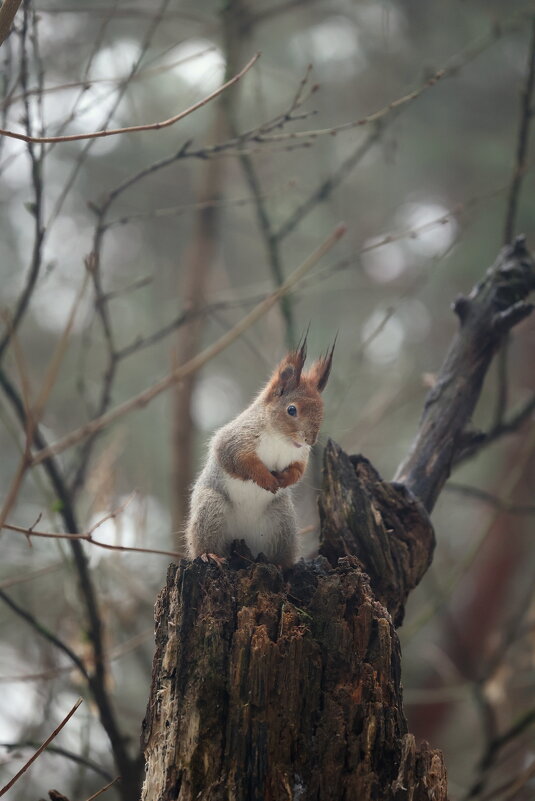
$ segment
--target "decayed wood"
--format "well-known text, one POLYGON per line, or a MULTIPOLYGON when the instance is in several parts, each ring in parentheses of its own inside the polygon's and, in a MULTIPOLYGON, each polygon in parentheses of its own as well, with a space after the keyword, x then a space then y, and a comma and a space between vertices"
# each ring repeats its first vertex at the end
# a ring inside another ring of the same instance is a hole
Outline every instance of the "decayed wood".
POLYGON ((535 287, 535 264, 526 247, 525 238, 519 235, 513 244, 503 248, 496 262, 468 296, 459 296, 452 306, 460 321, 460 329, 453 341, 437 377, 435 385, 426 398, 424 410, 417 434, 407 458, 399 468, 395 477, 396 481, 405 484, 424 504, 428 511, 432 509, 456 459, 476 441, 484 439, 484 434, 471 431, 467 428, 481 392, 483 381, 493 356, 512 327, 529 315, 534 307, 524 300, 535 287))
POLYGON ((334 566, 339 558, 349 554, 356 555, 369 577, 376 598, 387 607, 396 626, 401 625, 408 593, 417 585, 430 565, 435 544, 433 527, 423 506, 403 485, 384 482, 368 460, 360 456, 348 456, 333 442, 329 440, 324 455, 324 479, 319 501, 321 528, 320 552, 334 566))
POLYGON ((197 560, 170 567, 166 585, 157 603, 157 644, 152 687, 143 736, 147 765, 142 801, 228 800, 247 801, 348 801, 420 799, 446 800, 445 770, 439 752, 418 749, 409 737, 402 709, 399 642, 388 611, 375 599, 368 579, 353 556, 340 560, 335 570, 321 557, 311 563, 298 565, 284 577, 275 565, 258 564, 237 570, 231 566, 217 567, 197 560))

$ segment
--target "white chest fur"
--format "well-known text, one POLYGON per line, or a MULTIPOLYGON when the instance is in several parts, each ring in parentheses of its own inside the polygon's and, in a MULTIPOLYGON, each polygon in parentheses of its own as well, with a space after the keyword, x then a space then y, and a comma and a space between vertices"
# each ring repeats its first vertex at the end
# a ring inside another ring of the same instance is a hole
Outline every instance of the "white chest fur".
POLYGON ((263 489, 251 480, 245 481, 228 476, 224 480, 231 503, 225 522, 229 539, 244 539, 255 558, 261 551, 267 554, 270 552, 270 536, 274 523, 271 518, 268 508, 275 496, 271 493, 263 489))
POLYGON ((269 470, 283 470, 290 464, 295 461, 307 461, 308 457, 309 447, 305 445, 298 447, 290 440, 283 436, 272 433, 263 433, 259 440, 256 451, 258 456, 269 470))
MULTIPOLYGON (((279 524, 277 515, 268 508, 277 496, 263 489, 251 480, 244 481, 226 474, 225 479, 225 487, 231 502, 225 521, 229 538, 244 539, 255 558, 261 551, 269 557, 273 546, 272 541, 279 524)), ((257 447, 257 455, 269 470, 282 470, 294 461, 308 461, 309 446, 298 448, 288 439, 277 435, 264 434, 260 437, 257 447)), ((279 490, 286 494, 289 490, 279 490)))

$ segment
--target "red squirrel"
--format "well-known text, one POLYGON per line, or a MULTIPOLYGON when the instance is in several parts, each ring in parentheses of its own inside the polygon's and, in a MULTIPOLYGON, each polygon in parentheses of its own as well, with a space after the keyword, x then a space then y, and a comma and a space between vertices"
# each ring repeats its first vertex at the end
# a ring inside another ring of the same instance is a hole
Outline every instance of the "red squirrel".
POLYGON ((326 356, 316 361, 307 372, 303 372, 306 355, 306 336, 303 344, 284 358, 257 397, 240 415, 216 432, 211 441, 206 465, 195 482, 191 496, 190 513, 185 532, 188 556, 219 559, 227 557, 233 539, 244 540, 255 559, 261 552, 269 560, 285 568, 295 563, 298 552, 296 516, 289 488, 301 479, 306 468, 311 447, 316 441, 323 416, 323 401, 321 395, 328 381, 332 363, 334 344, 326 356))

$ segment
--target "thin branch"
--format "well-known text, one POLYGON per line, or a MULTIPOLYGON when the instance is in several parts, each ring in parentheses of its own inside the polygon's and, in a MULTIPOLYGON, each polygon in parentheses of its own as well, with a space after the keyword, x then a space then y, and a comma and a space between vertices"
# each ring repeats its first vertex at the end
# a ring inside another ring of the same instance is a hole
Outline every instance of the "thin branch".
MULTIPOLYGON (((141 70, 134 76, 124 75, 114 78, 95 78, 89 79, 85 76, 80 80, 59 84, 41 89, 37 87, 29 89, 23 93, 9 97, 6 102, 0 103, 0 111, 27 97, 48 95, 72 89, 81 88, 85 93, 91 86, 105 84, 120 85, 163 73, 189 62, 201 58, 207 54, 216 50, 216 45, 210 45, 196 53, 157 67, 148 68, 141 70)), ((175 48, 176 44, 172 44, 171 49, 175 48)))
MULTIPOLYGON (((189 158, 205 160, 216 157, 227 155, 234 157, 241 155, 244 151, 250 152, 249 147, 251 143, 261 142, 261 137, 275 130, 282 128, 287 124, 314 115, 314 111, 309 112, 297 113, 297 109, 307 100, 308 96, 299 97, 299 105, 295 107, 295 101, 289 109, 259 126, 248 130, 225 142, 203 147, 196 150, 191 150, 192 141, 188 140, 175 153, 147 166, 125 180, 114 189, 109 192, 103 203, 99 207, 93 204, 93 208, 99 217, 99 224, 103 228, 103 220, 113 202, 123 193, 132 186, 148 176, 169 166, 179 160, 189 158)), ((298 146, 308 147, 311 143, 304 143, 298 146)))
POLYGON ((386 120, 378 122, 374 130, 355 149, 341 164, 338 169, 317 187, 304 202, 302 202, 273 235, 279 242, 291 234, 302 220, 320 203, 325 202, 338 186, 344 181, 354 168, 370 150, 372 146, 378 142, 384 130, 386 120))
MULTIPOLYGON (((304 279, 302 285, 304 289, 329 278, 333 273, 354 267, 359 256, 405 238, 415 238, 436 226, 447 224, 450 220, 467 211, 483 200, 492 199, 507 189, 507 186, 503 186, 482 195, 474 197, 456 205, 445 214, 421 225, 392 234, 388 234, 362 247, 350 258, 344 259, 332 266, 318 270, 313 276, 309 276, 304 279)), ((222 310, 241 307, 260 302, 267 296, 268 292, 261 292, 258 284, 254 284, 251 289, 245 287, 243 296, 230 300, 222 300, 210 302, 200 308, 184 310, 163 326, 147 336, 139 336, 115 352, 115 356, 119 360, 126 358, 145 348, 153 346, 191 319, 196 315, 209 314, 222 310)), ((124 289, 106 293, 106 298, 112 298, 131 288, 137 288, 138 283, 124 289)), ((140 279, 140 286, 142 281, 149 279, 140 279)))
MULTIPOLYGON (((263 199, 263 194, 259 178, 257 174, 252 160, 249 154, 244 153, 239 158, 245 176, 254 199, 258 223, 268 257, 270 267, 276 286, 280 286, 283 281, 283 265, 278 241, 274 233, 267 206, 263 199)), ((296 333, 292 302, 290 297, 286 296, 281 299, 280 306, 286 329, 286 339, 289 349, 296 346, 296 333)))
POLYGON ((48 629, 30 613, 15 602, 0 588, 0 597, 12 610, 16 614, 23 619, 41 636, 57 648, 67 655, 86 680, 90 681, 90 676, 83 662, 78 655, 52 632, 48 629))
MULTIPOLYGON (((470 799, 479 796, 485 788, 487 774, 494 764, 498 754, 508 743, 517 738, 532 726, 535 722, 535 709, 532 709, 525 713, 513 724, 501 734, 496 736, 491 739, 480 762, 479 769, 479 777, 467 794, 466 799, 470 799)), ((514 794, 506 796, 509 798, 514 794)))
POLYGON ((507 31, 513 30, 525 21, 521 15, 517 15, 502 26, 493 26, 488 34, 481 37, 473 44, 456 57, 450 59, 447 65, 437 71, 418 88, 401 96, 374 112, 359 119, 322 129, 274 134, 259 135, 254 137, 254 141, 262 143, 302 140, 312 141, 321 137, 333 135, 377 122, 401 107, 413 102, 428 90, 444 79, 458 74, 459 70, 477 57, 507 31))
POLYGON ((188 362, 178 367, 160 381, 101 416, 96 418, 62 438, 47 448, 41 450, 32 458, 32 465, 39 464, 50 456, 61 452, 94 433, 101 430, 132 410, 142 408, 152 400, 184 377, 196 371, 238 339, 244 331, 256 322, 271 308, 332 248, 345 232, 345 226, 339 225, 330 235, 288 278, 282 285, 259 304, 227 333, 188 362))
POLYGON ((316 0, 283 0, 283 2, 277 3, 268 8, 254 12, 253 11, 250 23, 255 25, 294 10, 306 4, 307 10, 316 0))
POLYGON ((530 419, 535 411, 535 395, 533 395, 510 416, 509 419, 496 424, 487 432, 477 437, 464 448, 460 453, 456 455, 453 461, 453 465, 457 466, 478 454, 487 447, 502 437, 516 432, 530 419))
MULTIPOLYGON (((74 668, 70 665, 41 671, 37 673, 28 674, 4 675, 0 676, 0 683, 16 683, 47 680, 66 673, 70 673, 74 668)), ((132 637, 111 649, 107 657, 110 662, 116 661, 137 648, 142 644, 154 636, 154 630, 152 626, 150 628, 132 637)))
POLYGON ((79 698, 70 711, 47 739, 42 744, 38 749, 11 780, 0 790, 0 798, 9 790, 46 748, 49 744, 59 733, 77 710, 84 699, 79 698))
POLYGON ((496 400, 494 414, 494 426, 499 426, 503 421, 507 409, 509 396, 508 365, 508 355, 510 343, 510 338, 506 337, 498 355, 497 362, 497 387, 496 400))
MULTIPOLYGON (((153 35, 167 7, 169 0, 163 0, 150 25, 143 42, 138 55, 131 67, 128 77, 123 85, 118 88, 117 94, 111 106, 107 111, 100 127, 105 130, 110 123, 128 87, 128 83, 138 69, 149 45, 153 35)), ((49 230, 58 216, 81 168, 96 140, 87 140, 80 151, 48 218, 46 226, 49 230)), ((88 78, 94 60, 103 47, 107 30, 112 20, 120 0, 113 0, 111 5, 106 10, 106 14, 99 27, 97 34, 92 43, 91 50, 82 75, 84 80, 88 78)), ((70 122, 76 119, 77 112, 83 114, 84 109, 80 108, 85 92, 82 88, 72 106, 70 112, 56 131, 56 136, 62 135, 70 122)), ((51 145, 47 153, 56 145, 51 145)), ((104 98, 106 102, 108 97, 104 98)))
MULTIPOLYGON (((515 233, 517 213, 521 188, 527 169, 527 163, 531 120, 534 112, 533 105, 533 95, 535 83, 535 18, 531 27, 531 39, 528 54, 525 82, 521 94, 520 112, 516 145, 516 155, 507 199, 503 243, 507 244, 511 242, 515 233)), ((507 409, 508 399, 508 375, 509 337, 506 337, 498 356, 498 387, 494 417, 494 426, 498 427, 502 423, 507 409)))
MULTIPOLYGON (((216 199, 191 203, 169 206, 128 214, 124 214, 117 218, 111 220, 105 224, 105 230, 119 226, 123 226, 135 221, 140 220, 156 219, 165 217, 176 216, 209 208, 222 208, 241 207, 254 203, 254 198, 251 196, 245 196, 241 198, 236 198, 216 199)), ((291 180, 285 185, 283 190, 279 189, 263 195, 263 199, 285 196, 289 188, 295 189, 295 185, 291 180)), ((111 293, 106 293, 108 297, 111 293)))
POLYGON ((67 322, 47 368, 37 399, 31 408, 28 401, 26 411, 26 441, 19 465, 12 481, 0 510, 0 528, 5 520, 16 500, 26 472, 31 462, 31 445, 35 428, 40 419, 51 391, 55 383, 67 346, 79 305, 87 285, 90 262, 86 262, 88 270, 85 276, 80 289, 72 305, 67 322))
POLYGON ((515 233, 517 211, 520 192, 525 172, 529 142, 530 124, 534 113, 533 104, 533 96, 535 85, 535 19, 532 24, 525 83, 521 94, 520 117, 518 130, 515 162, 507 201, 503 245, 511 242, 515 233))
POLYGON ((96 793, 92 794, 86 801, 92 801, 105 792, 117 782, 122 778, 118 776, 111 781, 103 787, 99 789, 96 793))
MULTIPOLYGON (((28 150, 31 166, 31 177, 34 197, 31 206, 31 212, 34 219, 34 237, 31 261, 25 286, 18 300, 8 329, 0 341, 0 361, 10 341, 12 336, 16 331, 26 311, 40 271, 42 260, 42 250, 45 233, 43 222, 43 149, 37 154, 32 140, 30 110, 27 98, 25 102, 24 116, 27 133, 28 150)), ((27 89, 28 71, 28 62, 26 48, 26 43, 28 32, 28 8, 25 2, 21 35, 21 59, 20 78, 23 89, 27 89)))
MULTIPOLYGON (((63 568, 63 564, 60 562, 32 571, 27 571, 26 573, 3 580, 0 584, 0 589, 4 590, 28 581, 32 581, 36 578, 52 573, 63 568)), ((29 532, 33 534, 33 529, 29 532)))
MULTIPOLYGON (((118 360, 115 347, 115 340, 107 298, 103 290, 100 269, 100 260, 97 254, 100 247, 99 235, 98 232, 91 257, 91 273, 95 296, 95 309, 100 321, 106 348, 106 361, 100 394, 95 416, 98 417, 106 411, 111 401, 112 395, 112 389, 118 365, 118 360)), ((71 496, 75 497, 83 483, 91 452, 95 439, 89 437, 84 444, 77 468, 70 485, 71 496)))
POLYGON ((103 294, 103 298, 107 301, 126 296, 128 294, 143 288, 151 284, 153 280, 153 276, 147 275, 141 277, 122 287, 117 289, 108 291, 103 294))
MULTIPOLYGON (((105 671, 105 652, 103 640, 102 624, 95 591, 82 543, 76 540, 71 540, 70 545, 79 580, 79 592, 85 606, 88 620, 88 633, 93 652, 95 671, 89 685, 99 712, 100 721, 109 738, 113 753, 118 765, 121 770, 129 771, 133 764, 128 755, 123 738, 118 726, 107 690, 105 671)), ((43 467, 47 475, 60 503, 60 513, 67 531, 75 532, 79 530, 72 499, 55 458, 51 456, 43 461, 43 467)), ((25 431, 28 424, 23 402, 15 388, 0 368, 0 384, 14 409, 25 431)), ((47 447, 46 440, 37 426, 33 434, 33 445, 41 450, 47 447)))
MULTIPOLYGON (((467 574, 484 547, 492 533, 497 522, 502 514, 501 510, 496 510, 489 521, 484 531, 470 547, 467 553, 462 560, 442 583, 442 586, 437 593, 437 597, 430 601, 413 622, 405 627, 405 637, 409 639, 424 626, 442 609, 451 601, 451 596, 463 577, 467 574)), ((535 453, 535 430, 532 430, 531 435, 527 437, 515 459, 514 465, 502 478, 502 492, 506 498, 514 498, 520 485, 525 479, 527 465, 535 453)))
POLYGON ((482 501, 503 512, 514 515, 535 515, 535 505, 516 505, 496 496, 491 493, 476 487, 471 486, 454 482, 447 482, 444 490, 482 501))
MULTIPOLYGON (((280 286, 284 281, 283 263, 278 240, 274 232, 261 184, 252 159, 248 153, 242 153, 239 158, 244 175, 253 196, 258 224, 264 243, 275 285, 280 286)), ((290 296, 286 296, 281 299, 280 307, 286 330, 286 341, 289 348, 295 347, 297 336, 292 302, 290 296)), ((310 88, 310 92, 306 92, 312 68, 310 64, 299 85, 293 101, 287 113, 287 118, 291 119, 292 115, 316 89, 315 84, 310 88)), ((231 99, 227 104, 227 112, 232 132, 236 135, 237 131, 236 115, 231 99)))
POLYGON ((61 136, 35 137, 0 128, 0 135, 35 144, 51 144, 99 138, 123 134, 162 129, 173 125, 199 109, 217 97, 228 88, 236 83, 249 71, 259 58, 260 54, 256 53, 240 72, 216 90, 183 111, 163 121, 114 129, 107 129, 94 132, 61 136))
MULTIPOLYGON (((34 536, 39 538, 58 539, 56 540, 84 541, 96 546, 109 550, 124 552, 131 552, 161 555, 175 559, 181 558, 183 554, 171 551, 129 546, 114 545, 95 539, 91 532, 83 533, 48 532, 29 529, 11 524, 4 523, 1 528, 15 532, 21 533, 29 537, 34 536)), ((114 515, 107 515, 108 518, 114 515)))
MULTIPOLYGON (((89 768, 106 780, 111 780, 111 774, 97 763, 90 759, 74 752, 59 746, 49 745, 46 752, 50 754, 55 754, 78 764, 89 768)), ((9 751, 18 750, 22 748, 37 748, 39 744, 31 741, 23 741, 25 742, 9 743, 4 742, 0 743, 0 747, 5 748, 9 751)))
POLYGON ((502 801, 511 801, 516 796, 518 792, 535 774, 535 763, 531 763, 526 770, 522 771, 519 775, 515 775, 495 788, 480 797, 480 801, 489 801, 509 790, 512 791, 502 798, 502 801))

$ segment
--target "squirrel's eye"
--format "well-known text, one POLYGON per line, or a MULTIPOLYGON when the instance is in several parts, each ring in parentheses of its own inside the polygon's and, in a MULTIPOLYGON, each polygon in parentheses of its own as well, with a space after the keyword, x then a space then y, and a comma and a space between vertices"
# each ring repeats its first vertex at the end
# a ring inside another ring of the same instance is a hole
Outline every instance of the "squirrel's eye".
POLYGON ((291 416, 296 416, 297 414, 297 409, 295 405, 291 405, 287 407, 287 413, 291 416))

